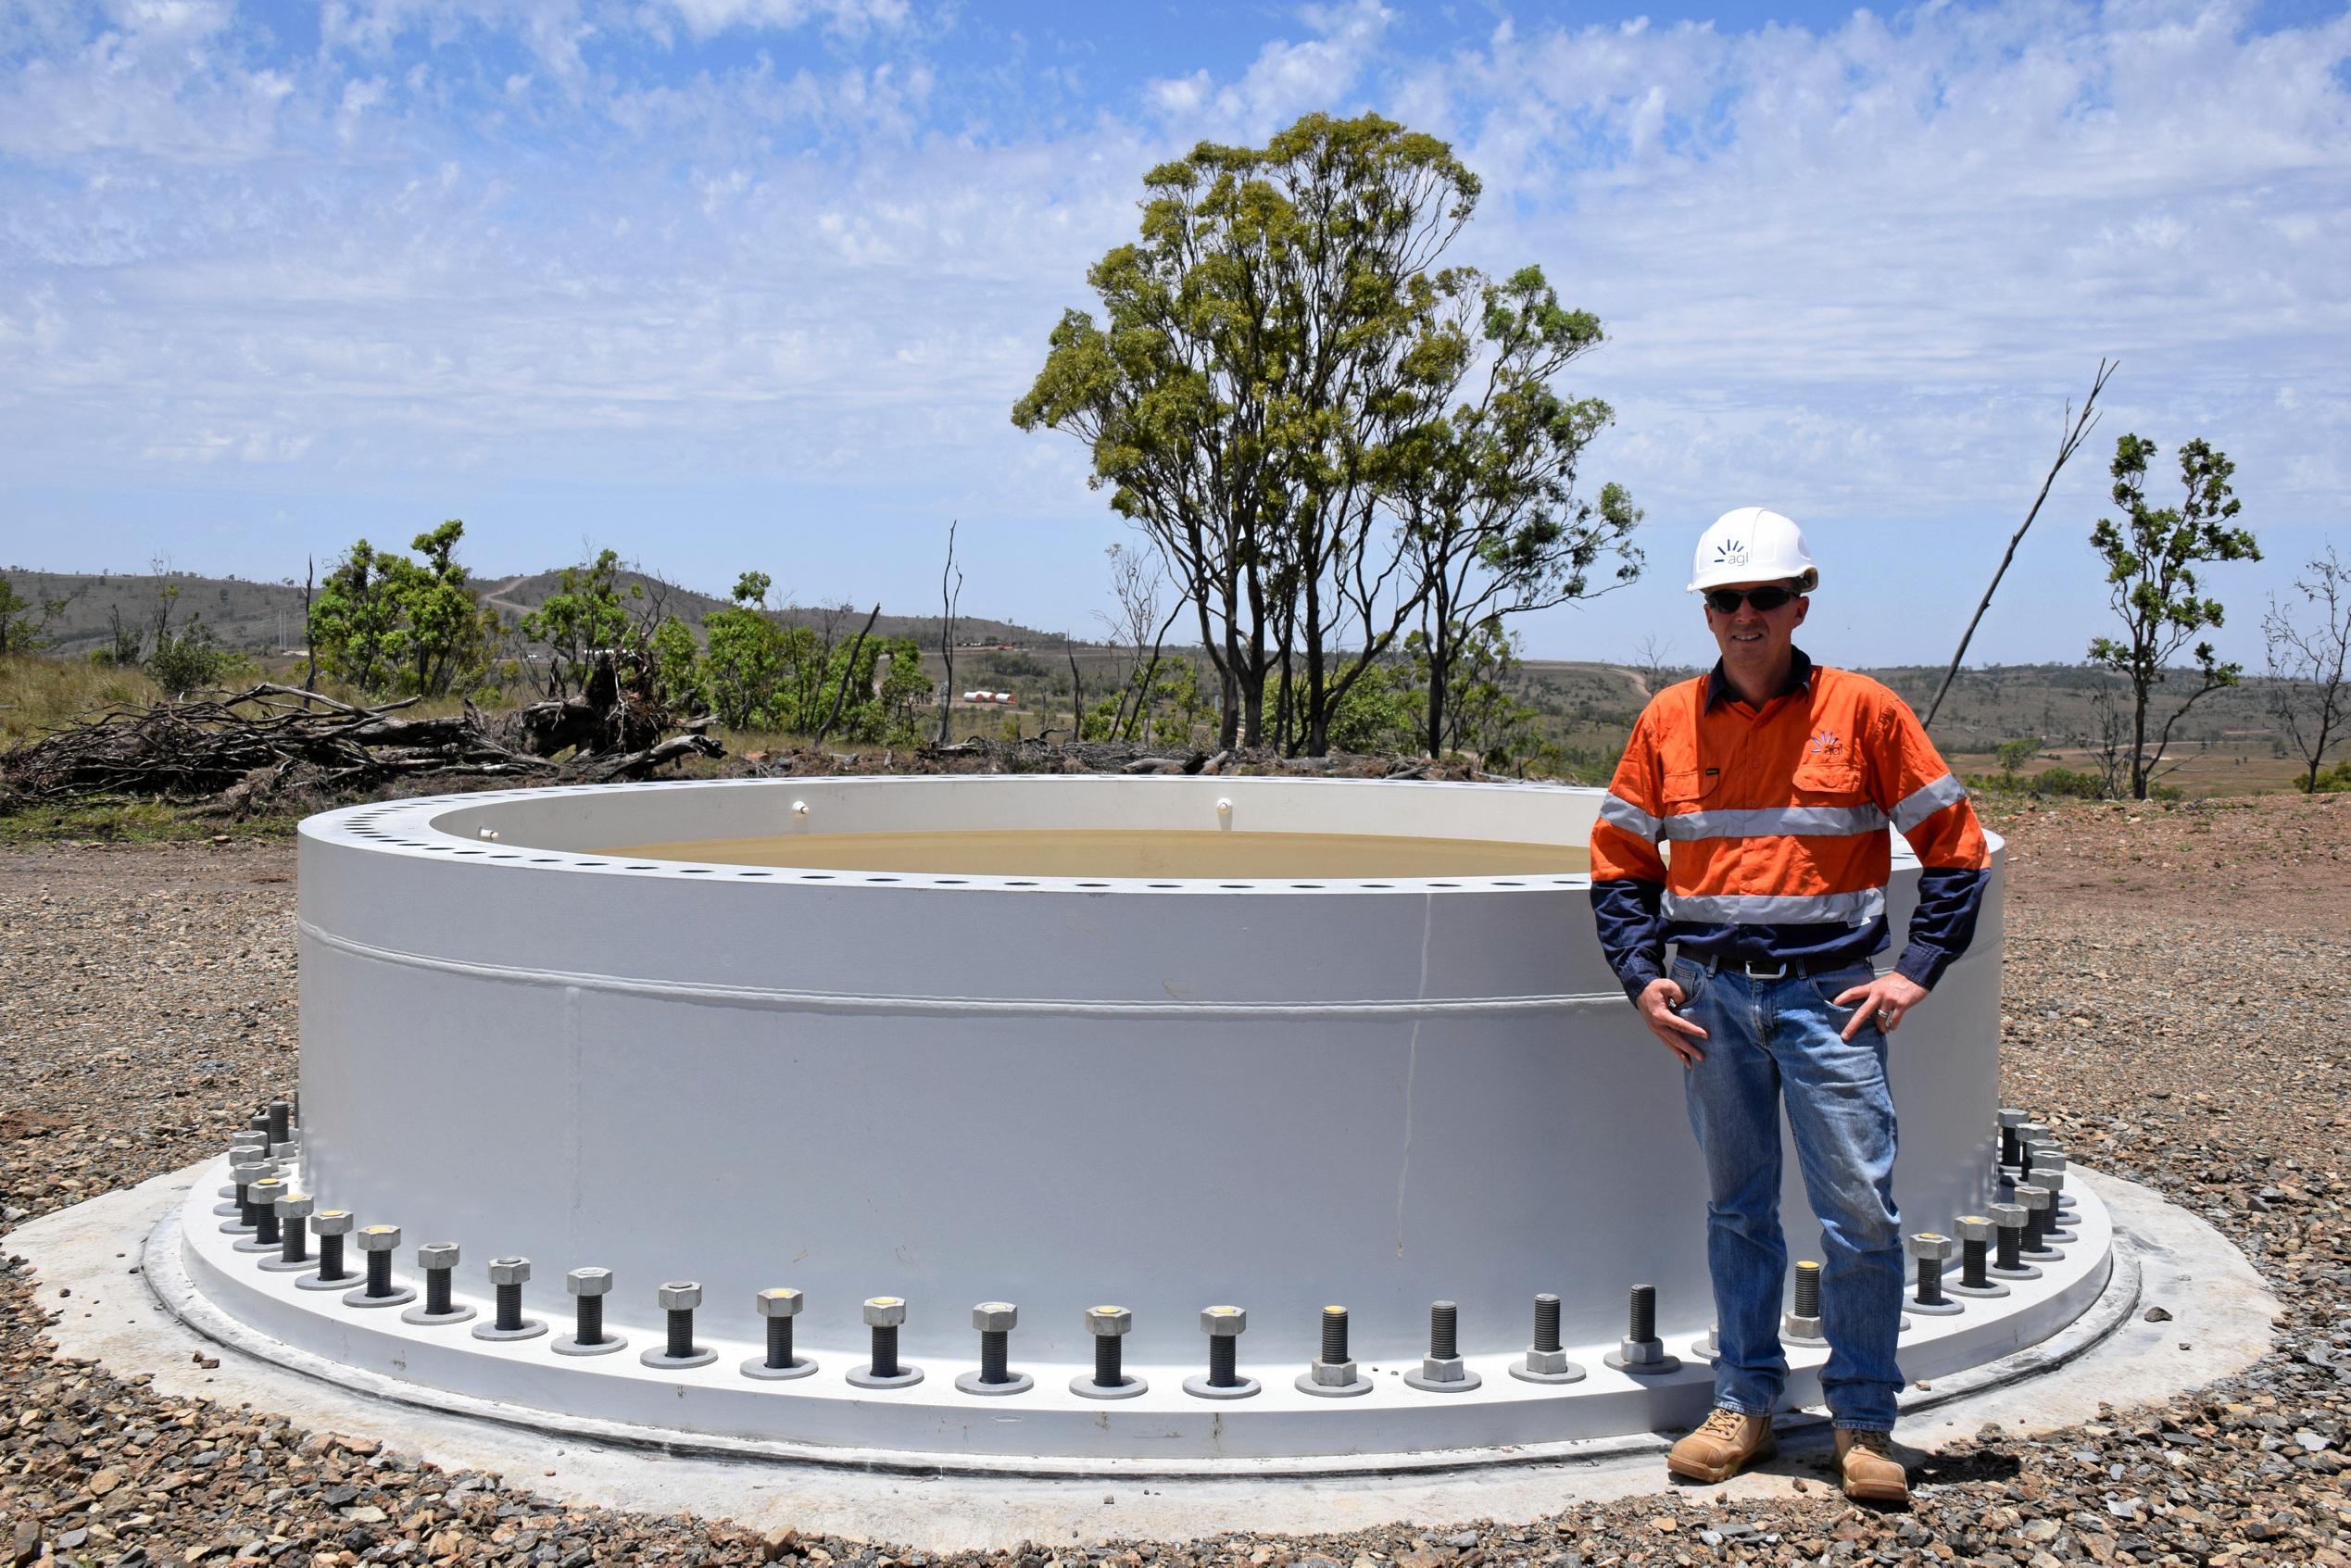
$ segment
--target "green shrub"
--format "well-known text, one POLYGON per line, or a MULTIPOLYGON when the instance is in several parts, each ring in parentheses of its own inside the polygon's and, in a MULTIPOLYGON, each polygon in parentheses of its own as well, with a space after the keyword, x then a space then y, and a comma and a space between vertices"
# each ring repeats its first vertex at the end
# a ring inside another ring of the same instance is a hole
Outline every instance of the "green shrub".
POLYGON ((2337 762, 2332 768, 2320 771, 2314 780, 2305 778, 2294 781, 2296 789, 2318 794, 2351 793, 2351 759, 2345 759, 2337 762))
POLYGON ((2031 795, 2047 797, 2098 799, 2106 798, 2106 794, 2103 779, 2095 772, 2069 769, 2058 766, 2020 780, 2021 788, 2031 795))

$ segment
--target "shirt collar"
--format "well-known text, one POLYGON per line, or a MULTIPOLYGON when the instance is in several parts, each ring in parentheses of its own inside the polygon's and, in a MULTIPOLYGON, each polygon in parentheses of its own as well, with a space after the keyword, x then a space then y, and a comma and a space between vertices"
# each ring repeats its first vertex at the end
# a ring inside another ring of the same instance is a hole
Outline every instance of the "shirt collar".
MULTIPOLYGON (((1703 710, 1710 713, 1724 703, 1740 700, 1735 688, 1729 682, 1719 659, 1707 676, 1703 710)), ((1788 696, 1808 688, 1813 675, 1814 664, 1802 648, 1792 648, 1792 662, 1786 680, 1773 697, 1788 696)))

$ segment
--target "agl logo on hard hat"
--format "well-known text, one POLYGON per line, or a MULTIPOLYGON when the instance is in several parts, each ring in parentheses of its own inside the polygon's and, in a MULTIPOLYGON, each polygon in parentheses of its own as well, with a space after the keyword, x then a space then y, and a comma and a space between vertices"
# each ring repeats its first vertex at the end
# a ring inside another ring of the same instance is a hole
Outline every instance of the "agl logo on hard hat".
POLYGON ((1725 513, 1701 535, 1693 559, 1691 592, 1744 581, 1785 581, 1794 585, 1799 593, 1809 593, 1817 585, 1818 575, 1796 524, 1785 516, 1760 507, 1746 507, 1725 513))

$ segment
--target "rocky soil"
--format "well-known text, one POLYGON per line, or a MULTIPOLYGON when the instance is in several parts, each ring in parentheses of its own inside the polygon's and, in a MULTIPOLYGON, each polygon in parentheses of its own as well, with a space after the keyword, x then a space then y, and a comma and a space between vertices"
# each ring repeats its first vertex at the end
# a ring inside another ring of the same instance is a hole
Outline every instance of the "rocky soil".
MULTIPOLYGON (((1908 1513, 1856 1509, 1817 1480, 1792 1497, 1696 1511, 1667 1496, 1571 1510, 1529 1528, 1465 1521, 1456 1529, 987 1554, 990 1568, 1249 1564, 1253 1568, 1578 1568, 1696 1562, 2274 1563, 2350 1568, 2351 1166, 2351 800, 2288 798, 2170 809, 2073 806, 1998 820, 2014 850, 2003 1048, 2008 1098, 2055 1121, 2081 1161, 2148 1183, 2209 1218, 2245 1248, 2287 1306, 2278 1350, 2247 1374, 2171 1402, 2028 1439, 1993 1430, 1915 1461, 1919 1497, 1908 1513)), ((783 1562, 816 1568, 931 1568, 921 1554, 833 1537, 749 1533, 725 1522, 564 1508, 492 1475, 454 1474, 260 1413, 174 1398, 53 1356, 26 1270, 0 1267, 0 1562, 526 1563, 783 1562)), ((295 1043, 290 845, 39 849, 0 853, 0 1191, 7 1225, 210 1155, 259 1082, 291 1078, 295 1043)))

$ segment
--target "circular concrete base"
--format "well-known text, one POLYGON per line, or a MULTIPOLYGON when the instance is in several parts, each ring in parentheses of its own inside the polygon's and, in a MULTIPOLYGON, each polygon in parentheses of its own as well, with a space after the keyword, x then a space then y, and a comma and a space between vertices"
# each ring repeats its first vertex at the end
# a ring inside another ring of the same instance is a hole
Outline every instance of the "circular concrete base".
MULTIPOLYGON (((1572 1502, 1666 1491, 1661 1454, 1678 1429, 1514 1449, 1465 1464, 1450 1453, 1229 1463, 1157 1478, 1126 1462, 974 1466, 923 1454, 801 1447, 612 1423, 549 1421, 491 1402, 451 1398, 264 1340, 222 1315, 193 1289, 178 1253, 173 1214, 191 1173, 180 1172, 31 1221, 10 1231, 5 1245, 32 1267, 26 1288, 60 1310, 49 1330, 61 1354, 152 1381, 157 1395, 243 1405, 378 1442, 447 1468, 530 1475, 533 1490, 574 1505, 730 1515, 756 1529, 794 1527, 903 1542, 924 1551, 1011 1548, 1024 1541, 1187 1540, 1226 1532, 1342 1532, 1392 1520, 1433 1527, 1473 1517, 1531 1524, 1572 1502), (1344 1474, 1345 1486, 1300 1486, 1287 1476, 1344 1474), (921 1482, 960 1471, 951 1486, 921 1482)), ((2279 1305, 2241 1254, 2203 1220, 2135 1184, 2099 1177, 2092 1189, 2111 1210, 2116 1236, 2112 1270, 2101 1293, 2072 1323, 2039 1343, 1968 1371, 1928 1375, 1905 1354, 1899 1441, 1930 1452, 1993 1421, 2018 1438, 2164 1399, 2244 1371, 2268 1350, 2279 1305), (2138 1309, 2160 1301, 2175 1319, 2146 1323, 2138 1309)), ((1707 1495, 1768 1507, 1826 1462, 1827 1424, 1814 1410, 1792 1406, 1777 1418, 1783 1459, 1707 1495)), ((1255 1402, 1214 1408, 1230 1420, 1250 1413, 1255 1402)), ((1399 1381, 1381 1373, 1382 1403, 1399 1381)))
MULTIPOLYGON (((849 1346, 810 1345, 809 1371, 787 1380, 748 1375, 762 1320, 707 1312, 694 1358, 563 1355, 535 1321, 533 1340, 503 1340, 485 1323, 458 1335, 354 1307, 366 1297, 312 1294, 238 1251, 194 1202, 176 1213, 148 1254, 156 1267, 176 1267, 208 1320, 274 1359, 317 1356, 341 1379, 382 1379, 416 1402, 465 1410, 485 1401, 510 1418, 555 1429, 700 1435, 795 1457, 869 1464, 882 1452, 927 1468, 1047 1473, 1140 1469, 1154 1474, 1494 1462, 1547 1448, 1674 1429, 1700 1419, 1712 1400, 1712 1369, 1695 1361, 1618 1369, 1612 1344, 1565 1347, 1587 1375, 1568 1384, 1522 1378, 1526 1351, 1465 1357, 1460 1382, 1427 1383, 1417 1358, 1402 1365, 1363 1362, 1364 1392, 1343 1399, 1300 1388, 1290 1374, 1217 1390, 1188 1367, 1137 1366, 1113 1399, 1092 1387, 1090 1368, 1035 1365, 1015 1421, 974 1417, 999 1399, 949 1379, 922 1386, 919 1368, 877 1380, 849 1346)), ((2103 1203, 2085 1202, 2081 1240, 2000 1300, 1955 1302, 1960 1311, 1908 1319, 1900 1344, 1905 1374, 1939 1384, 2058 1334, 2098 1299, 2110 1280, 2111 1233, 2103 1203)), ((1789 1345, 1789 1399, 1816 1402, 1826 1348, 1789 1345)), ((1666 1324, 1677 1343, 1701 1324, 1666 1324)))

